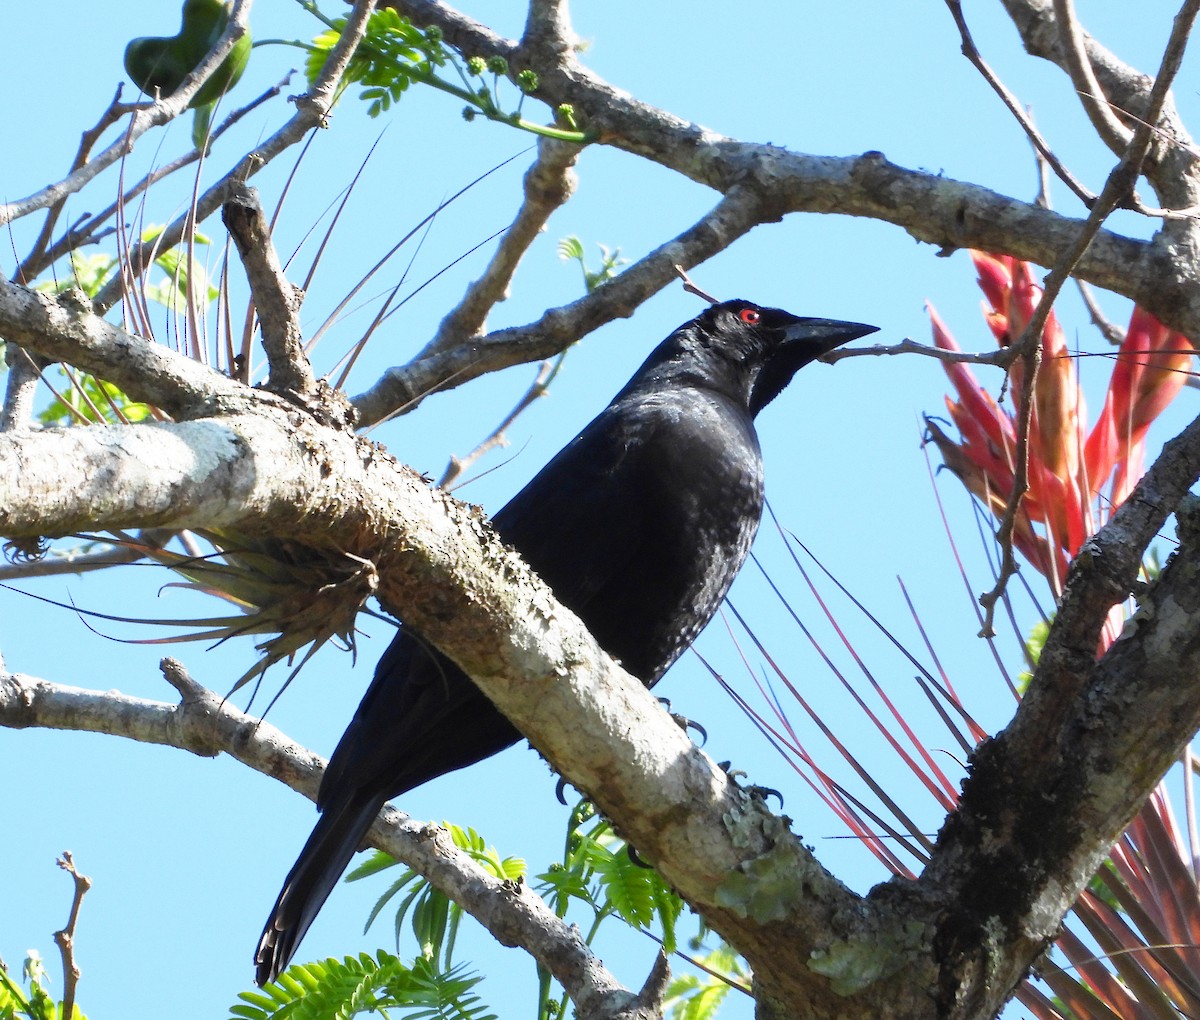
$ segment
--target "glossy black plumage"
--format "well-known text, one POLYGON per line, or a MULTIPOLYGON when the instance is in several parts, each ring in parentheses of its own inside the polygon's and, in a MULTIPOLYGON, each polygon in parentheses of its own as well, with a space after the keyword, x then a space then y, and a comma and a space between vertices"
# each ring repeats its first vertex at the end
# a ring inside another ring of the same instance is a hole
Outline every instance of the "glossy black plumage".
MULTIPOLYGON (((493 525, 583 621, 603 648, 651 687, 711 619, 745 558, 760 521, 763 498, 762 462, 753 419, 802 366, 843 343, 874 331, 872 326, 800 317, 740 300, 715 304, 665 339, 608 407, 493 518, 493 525)), ((317 801, 321 816, 280 894, 256 952, 258 982, 272 980, 281 972, 385 801, 446 772, 474 763, 514 743, 521 735, 454 664, 403 628, 378 663, 374 679, 328 765, 317 801)))

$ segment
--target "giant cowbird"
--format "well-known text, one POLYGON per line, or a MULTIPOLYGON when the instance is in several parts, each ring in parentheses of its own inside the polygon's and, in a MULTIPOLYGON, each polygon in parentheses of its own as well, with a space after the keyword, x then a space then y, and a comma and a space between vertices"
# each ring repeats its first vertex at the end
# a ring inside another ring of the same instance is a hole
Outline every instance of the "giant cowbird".
MULTIPOLYGON (((663 341, 605 410, 543 468, 491 521, 497 531, 583 621, 602 648, 648 686, 655 684, 713 616, 743 562, 759 524, 763 503, 763 472, 754 416, 782 390, 801 367, 843 343, 876 330, 870 325, 810 318, 738 300, 714 304, 663 341)), ((378 665, 372 682, 329 763, 316 802, 322 816, 283 885, 255 954, 260 985, 279 976, 385 801, 444 773, 479 761, 514 743, 521 735, 456 665, 409 629, 402 627, 378 665)))

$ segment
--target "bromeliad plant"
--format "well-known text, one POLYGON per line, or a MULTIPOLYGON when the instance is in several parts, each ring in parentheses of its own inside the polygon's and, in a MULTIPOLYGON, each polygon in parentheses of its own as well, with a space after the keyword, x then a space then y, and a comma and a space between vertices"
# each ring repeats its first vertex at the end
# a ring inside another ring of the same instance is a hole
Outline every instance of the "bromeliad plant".
MULTIPOLYGON (((1019 403, 1013 412, 1001 410, 964 365, 946 365, 959 399, 946 404, 962 438, 957 444, 926 418, 929 434, 948 466, 997 518, 1002 515, 1012 487, 1017 421, 1029 414, 1028 492, 1019 509, 1013 542, 1031 565, 1046 578, 1056 596, 1062 592, 1069 560, 1127 497, 1143 472, 1148 428, 1179 393, 1191 372, 1194 348, 1186 337, 1168 329, 1141 308, 1135 308, 1117 351, 1102 410, 1089 432, 1081 387, 1061 327, 1051 314, 1042 335, 1042 362, 1034 383, 1032 407, 1020 406, 1022 362, 1015 362, 1007 380, 1019 403)), ((1027 981, 1019 997, 1036 1016, 1047 1018, 1132 1018, 1195 1015, 1200 1007, 1200 888, 1197 881, 1197 853, 1175 820, 1166 787, 1162 784, 1112 851, 1110 859, 1075 905, 1071 916, 1084 930, 1068 925, 1056 945, 1069 966, 1047 960, 1041 975, 1056 997, 1052 1000, 1027 981)), ((998 342, 1005 347, 1020 336, 1041 296, 1029 266, 1017 260, 972 253, 988 306, 984 314, 998 342)), ((1116 607, 1101 638, 1101 654, 1119 633, 1123 610, 1116 607)), ((942 349, 957 350, 953 339, 930 307, 935 341, 942 349)), ((1189 752, 1184 771, 1193 770, 1189 752)))
MULTIPOLYGON (((945 398, 949 414, 962 438, 956 443, 928 415, 924 422, 948 469, 997 517, 1001 516, 1013 487, 1018 421, 1029 415, 1028 490, 1018 512, 1013 543, 1033 567, 1047 579, 1056 596, 1061 593, 1069 560, 1127 496, 1143 470, 1146 436, 1150 426, 1184 386, 1195 351, 1190 341, 1136 307, 1117 352, 1102 411, 1089 432, 1083 390, 1061 326, 1052 312, 1042 333, 1042 358, 1034 384, 1031 407, 1022 407, 1024 361, 1017 358, 1008 370, 1008 386, 1019 406, 1008 412, 981 386, 968 365, 946 363, 946 370, 959 399, 945 398)), ((1016 342, 1030 320, 1042 293, 1026 262, 977 252, 971 254, 986 298, 985 319, 1002 348, 1016 342)), ((933 308, 929 306, 935 344, 946 351, 960 349, 933 308)))

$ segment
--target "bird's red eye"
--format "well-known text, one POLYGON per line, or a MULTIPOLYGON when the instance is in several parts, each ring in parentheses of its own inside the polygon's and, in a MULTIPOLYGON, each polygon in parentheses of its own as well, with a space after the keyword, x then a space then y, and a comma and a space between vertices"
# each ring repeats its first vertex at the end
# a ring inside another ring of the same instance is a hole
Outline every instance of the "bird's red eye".
POLYGON ((739 318, 745 323, 751 325, 757 325, 761 320, 761 315, 756 309, 750 308, 743 308, 739 314, 739 318))

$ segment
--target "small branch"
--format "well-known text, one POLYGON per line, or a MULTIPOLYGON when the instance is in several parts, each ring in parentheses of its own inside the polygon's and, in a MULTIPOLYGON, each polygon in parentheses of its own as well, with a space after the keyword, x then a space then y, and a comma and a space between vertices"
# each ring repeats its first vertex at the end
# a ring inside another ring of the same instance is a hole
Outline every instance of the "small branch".
POLYGON ((263 345, 269 364, 269 376, 267 388, 277 393, 309 394, 315 389, 316 380, 305 350, 299 315, 304 293, 287 280, 273 243, 269 227, 256 189, 242 184, 233 186, 223 208, 223 220, 229 230, 242 261, 261 325, 263 345))
POLYGON ((617 318, 628 316, 644 301, 677 279, 675 265, 694 266, 724 249, 759 223, 774 218, 764 210, 753 188, 733 187, 714 208, 689 229, 632 264, 617 277, 570 304, 547 310, 540 319, 528 325, 496 331, 482 338, 389 370, 371 389, 353 398, 363 424, 374 424, 390 416, 412 411, 425 397, 502 368, 555 356, 591 331, 617 318))
POLYGON ((1133 132, 1117 118, 1096 78, 1091 62, 1086 53, 1083 33, 1075 14, 1073 0, 1052 0, 1058 25, 1060 46, 1064 57, 1065 68, 1073 83, 1089 119, 1100 137, 1114 153, 1120 155, 1130 146, 1133 132))
POLYGON ((201 413, 217 402, 233 407, 249 398, 249 391, 238 383, 162 345, 137 337, 93 314, 85 297, 77 292, 68 292, 55 298, 0 279, 0 335, 42 357, 75 365, 118 385, 132 398, 148 403, 178 417, 201 413))
MULTIPOLYGON (((119 102, 123 88, 120 84, 108 108, 102 115, 94 127, 84 132, 75 158, 71 166, 72 173, 86 164, 88 155, 100 136, 114 123, 137 107, 119 102)), ((18 282, 25 284, 32 278, 27 267, 41 258, 50 242, 56 223, 67 201, 65 195, 49 208, 46 218, 30 253, 14 274, 18 282)))
POLYGON ((895 345, 877 345, 832 351, 820 357, 820 362, 832 364, 847 358, 870 356, 892 356, 906 354, 918 354, 946 363, 959 363, 1006 368, 1014 361, 1013 348, 1006 348, 980 353, 947 350, 922 344, 910 339, 906 339, 895 345))
POLYGON ((1081 201, 1090 206, 1095 196, 1079 182, 1053 152, 1017 99, 1003 83, 983 59, 967 26, 960 0, 945 0, 960 34, 962 52, 996 93, 1020 125, 1037 151, 1056 174, 1081 201))
POLYGON ((45 365, 44 359, 37 359, 23 348, 13 343, 7 346, 7 354, 10 364, 3 409, 0 413, 0 432, 9 432, 28 427, 33 415, 34 400, 41 372, 45 365))
POLYGON ((149 104, 130 107, 135 112, 128 130, 105 150, 62 180, 24 199, 10 203, 0 204, 0 226, 41 209, 55 206, 69 195, 77 193, 100 173, 123 157, 136 140, 151 129, 166 123, 183 113, 194 96, 231 51, 234 45, 246 31, 252 0, 235 0, 224 32, 213 49, 172 95, 149 104))
POLYGON ((716 304, 720 302, 714 297, 694 283, 682 266, 677 264, 673 267, 682 282, 684 291, 707 301, 711 304, 716 304))
POLYGON ((298 110, 308 108, 321 124, 333 106, 338 88, 353 57, 366 33, 369 20, 374 8, 374 0, 355 0, 350 14, 338 40, 327 58, 311 90, 297 101, 298 110))
POLYGON ((62 959, 64 982, 64 989, 61 1014, 64 1020, 73 1020, 75 1013, 75 1002, 77 985, 81 972, 75 959, 75 933, 83 898, 92 885, 92 880, 76 870, 71 852, 65 850, 57 862, 59 867, 68 872, 74 880, 74 895, 68 921, 65 928, 54 933, 54 940, 59 947, 62 959))
POLYGON ((435 336, 417 357, 423 358, 459 345, 483 332, 487 316, 495 304, 505 299, 518 264, 538 234, 542 232, 551 214, 567 202, 575 190, 577 179, 572 169, 581 150, 579 146, 542 137, 538 143, 538 156, 524 178, 524 200, 512 224, 506 232, 482 276, 469 286, 460 303, 444 317, 435 336))
POLYGON ((466 469, 487 452, 499 446, 506 445, 505 432, 522 412, 546 393, 549 382, 558 369, 554 362, 547 360, 542 363, 533 383, 529 389, 489 437, 463 458, 452 457, 443 474, 437 483, 438 488, 448 489, 466 469))
MULTIPOLYGON (((167 658, 160 664, 166 678, 182 697, 179 705, 147 700, 112 692, 89 691, 23 675, 0 675, 0 725, 19 728, 32 726, 106 733, 144 742, 175 747, 208 757, 223 753, 313 799, 325 767, 325 761, 266 722, 248 715, 195 681, 178 661, 167 658)), ((558 918, 527 884, 514 885, 496 878, 455 846, 439 827, 414 820, 392 808, 386 808, 369 833, 368 843, 402 860, 479 919, 503 944, 523 946, 565 986, 582 1017, 609 1016, 612 1002, 632 997, 592 954, 575 929, 558 918)))
MULTIPOLYGON (((1162 104, 1154 119, 1154 131, 1161 144, 1155 147, 1143 171, 1158 196, 1158 205, 1170 210, 1186 210, 1200 202, 1200 177, 1191 150, 1196 148, 1172 103, 1162 104)), ((1097 95, 1112 106, 1117 117, 1134 128, 1140 116, 1150 120, 1146 113, 1155 79, 1123 62, 1093 38, 1081 31, 1083 51, 1102 91, 1097 95)), ((1067 71, 1067 55, 1051 0, 1000 0, 1020 33, 1026 52, 1044 59, 1067 71)), ((1192 229, 1186 223, 1181 230, 1171 230, 1172 218, 1166 218, 1165 244, 1177 241, 1191 245, 1181 236, 1192 229)))
POLYGON ((1009 494, 996 538, 1001 551, 1001 561, 996 581, 992 589, 980 596, 979 601, 984 610, 984 619, 979 636, 985 638, 995 637, 994 624, 995 605, 1004 593, 1008 580, 1019 570, 1014 551, 1014 532, 1021 502, 1028 489, 1028 452, 1030 431, 1033 419, 1036 381, 1043 355, 1042 330, 1052 305, 1048 286, 1033 317, 1035 322, 1044 306, 1046 311, 1036 332, 1032 331, 1032 320, 1019 343, 1012 346, 1016 350, 1021 350, 1024 367, 1022 391, 1016 404, 1022 413, 1018 421, 1012 489, 1009 494))
MULTIPOLYGON (((14 274, 18 281, 24 283, 34 279, 58 259, 77 248, 97 241, 101 235, 95 235, 101 225, 110 219, 122 204, 126 206, 135 198, 154 184, 199 160, 202 154, 198 148, 193 149, 149 173, 105 209, 97 214, 84 216, 78 223, 70 228, 53 244, 44 249, 36 245, 14 274)), ((249 103, 234 111, 208 137, 207 144, 210 151, 214 142, 231 127, 256 108, 282 92, 294 72, 290 72, 282 80, 249 103)))
POLYGON ((1092 323, 1097 327, 1108 342, 1115 346, 1119 346, 1125 340, 1125 330, 1109 320, 1103 313, 1090 286, 1082 280, 1076 280, 1078 290, 1088 312, 1092 323))

